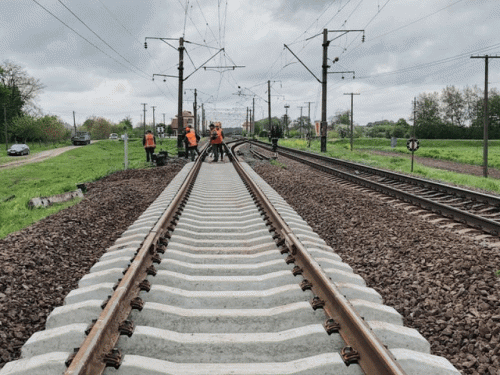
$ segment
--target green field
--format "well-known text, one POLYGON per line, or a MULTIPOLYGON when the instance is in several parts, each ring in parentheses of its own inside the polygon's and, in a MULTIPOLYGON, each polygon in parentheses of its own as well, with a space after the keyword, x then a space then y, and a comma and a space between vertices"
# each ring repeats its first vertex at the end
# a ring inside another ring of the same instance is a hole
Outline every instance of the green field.
MULTIPOLYGON (((400 139, 396 149, 390 148, 390 140, 384 139, 361 138, 354 140, 354 151, 351 153, 349 140, 338 140, 327 143, 327 155, 336 158, 348 160, 380 168, 411 174, 411 166, 410 161, 407 157, 375 155, 368 150, 396 151, 402 154, 412 154, 406 150, 406 140, 400 139)), ((469 140, 420 140, 420 149, 415 153, 419 156, 433 157, 437 159, 450 160, 463 163, 482 165, 482 146, 481 141, 469 140)), ((413 175, 463 186, 477 188, 496 193, 500 193, 500 179, 486 178, 457 173, 424 166, 415 163, 413 175)), ((320 141, 316 140, 311 142, 311 148, 307 148, 307 141, 298 139, 279 140, 279 145, 320 153, 320 141)), ((498 166, 500 169, 500 141, 491 141, 489 149, 489 165, 493 167, 498 166)))
MULTIPOLYGON (((35 197, 44 197, 75 190, 77 183, 92 182, 104 177, 114 172, 124 169, 124 146, 122 141, 103 140, 94 144, 74 149, 48 160, 23 166, 0 170, 0 238, 4 238, 7 234, 30 225, 35 222, 70 205, 76 204, 77 201, 52 206, 47 208, 28 209, 28 201, 35 197), (11 200, 5 200, 14 196, 11 200)), ((128 149, 129 169, 144 168, 149 167, 145 160, 145 153, 140 139, 130 139, 128 149)), ((176 139, 168 139, 158 143, 156 151, 165 150, 171 155, 177 155, 176 139)))
MULTIPOLYGON (((419 156, 452 161, 466 164, 477 165, 483 165, 483 140, 419 140, 420 147, 415 154, 419 156)), ((390 148, 390 139, 374 138, 360 138, 354 140, 354 149, 374 150, 403 153, 404 154, 411 154, 406 147, 406 139, 398 139, 396 148, 390 148)), ((488 166, 495 168, 500 169, 500 140, 490 140, 488 144, 488 166)), ((337 147, 342 147, 346 149, 350 149, 350 141, 346 139, 342 140, 337 140, 332 143, 337 147)))

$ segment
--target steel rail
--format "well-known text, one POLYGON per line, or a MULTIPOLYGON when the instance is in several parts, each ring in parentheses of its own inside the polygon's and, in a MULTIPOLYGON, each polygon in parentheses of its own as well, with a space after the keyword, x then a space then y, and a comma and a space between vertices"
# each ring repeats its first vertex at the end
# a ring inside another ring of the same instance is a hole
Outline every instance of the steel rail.
MULTIPOLYGON (((284 150, 309 157, 340 165, 349 168, 398 181, 407 183, 413 185, 420 186, 441 192, 454 195, 462 198, 466 198, 472 201, 484 203, 495 206, 500 208, 500 197, 477 192, 423 179, 416 177, 412 177, 402 174, 388 171, 360 164, 313 153, 281 146, 279 146, 277 151, 284 150)), ((255 140, 254 142, 268 150, 272 146, 265 142, 255 140)))
POLYGON ((475 214, 471 213, 425 198, 364 178, 327 166, 316 163, 299 157, 290 153, 281 151, 280 154, 287 157, 308 165, 327 173, 332 174, 357 184, 394 197, 419 206, 435 213, 474 227, 482 230, 493 235, 498 235, 500 232, 500 223, 480 216, 475 214))
POLYGON ((236 157, 233 156, 233 164, 247 186, 268 215, 276 232, 285 243, 294 258, 294 263, 298 266, 303 277, 312 284, 312 290, 325 304, 323 308, 329 317, 340 325, 339 333, 349 347, 353 348, 359 355, 357 362, 365 373, 371 375, 405 375, 404 371, 389 351, 376 336, 357 312, 332 282, 286 223, 260 188, 246 172, 236 157))
MULTIPOLYGON (((139 284, 145 279, 148 273, 148 268, 152 266, 157 247, 162 246, 160 241, 168 230, 168 226, 177 219, 179 209, 189 193, 200 168, 203 159, 206 152, 205 148, 181 186, 178 192, 162 216, 146 238, 134 259, 125 273, 114 292, 110 297, 105 307, 66 370, 65 375, 93 375, 102 374, 106 367, 106 359, 113 350, 120 336, 119 327, 128 317, 132 309, 131 303, 141 290, 139 284)), ((121 355, 118 355, 117 362, 119 363, 121 355)))

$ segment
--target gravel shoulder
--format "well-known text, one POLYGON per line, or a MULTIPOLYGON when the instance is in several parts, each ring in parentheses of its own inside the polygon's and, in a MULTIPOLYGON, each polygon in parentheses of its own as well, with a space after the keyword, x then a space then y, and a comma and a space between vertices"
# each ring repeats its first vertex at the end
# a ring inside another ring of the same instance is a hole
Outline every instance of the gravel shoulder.
POLYGON ((115 173, 88 185, 88 190, 83 201, 18 232, 13 233, 0 241, 0 369, 7 362, 19 358, 21 345, 35 332, 44 329, 46 318, 55 307, 62 305, 64 298, 71 290, 76 288, 79 280, 84 276, 105 251, 137 218, 157 197, 186 163, 180 159, 164 167, 144 170, 129 170, 115 173))
POLYGON ((405 325, 417 329, 431 344, 431 353, 445 357, 465 374, 500 374, 500 347, 499 343, 500 323, 500 279, 494 272, 500 268, 500 250, 480 246, 470 239, 440 228, 414 215, 410 215, 403 209, 392 206, 369 194, 334 182, 316 171, 280 156, 278 165, 249 160, 259 175, 266 180, 353 269, 366 280, 368 286, 377 290, 383 297, 386 304, 392 306, 403 315, 405 325))

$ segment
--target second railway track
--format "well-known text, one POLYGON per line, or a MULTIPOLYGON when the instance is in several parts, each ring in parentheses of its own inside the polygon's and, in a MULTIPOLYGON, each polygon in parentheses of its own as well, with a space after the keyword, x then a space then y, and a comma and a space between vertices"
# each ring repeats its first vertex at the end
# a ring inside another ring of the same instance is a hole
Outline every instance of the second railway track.
POLYGON ((0 375, 27 374, 242 374, 459 374, 447 360, 429 354, 429 344, 416 331, 402 326, 402 318, 395 310, 382 304, 380 295, 368 287, 295 212, 290 206, 244 163, 203 163, 199 160, 186 166, 158 199, 116 242, 65 300, 65 306, 56 309, 48 318, 46 330, 34 334, 22 349, 23 359, 6 364, 0 375))
MULTIPOLYGON (((456 222, 450 226, 468 225, 471 230, 475 229, 490 234, 480 236, 479 239, 490 238, 497 241, 500 230, 500 197, 473 191, 397 173, 383 170, 351 162, 284 147, 279 147, 278 154, 290 158, 318 169, 328 174, 414 205, 456 222)), ((253 142, 269 151, 271 146, 263 142, 253 142)))

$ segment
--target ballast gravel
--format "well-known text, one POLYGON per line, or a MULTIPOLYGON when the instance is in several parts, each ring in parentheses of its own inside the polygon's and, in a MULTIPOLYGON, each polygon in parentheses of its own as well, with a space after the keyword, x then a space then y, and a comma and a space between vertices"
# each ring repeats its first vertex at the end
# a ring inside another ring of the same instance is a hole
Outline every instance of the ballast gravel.
POLYGON ((357 189, 334 182, 317 171, 280 156, 277 163, 255 162, 253 166, 257 173, 269 183, 354 270, 366 280, 368 286, 377 290, 383 297, 386 304, 393 307, 403 315, 405 325, 418 330, 431 344, 431 353, 445 357, 464 374, 485 375, 500 375, 500 277, 495 274, 500 268, 500 250, 488 248, 477 244, 470 239, 438 227, 405 211, 357 189))
POLYGON ((46 318, 55 307, 62 305, 64 298, 71 290, 76 288, 79 280, 114 242, 160 194, 186 163, 182 160, 169 163, 166 167, 138 170, 130 170, 119 172, 87 185, 88 190, 83 201, 18 232, 13 233, 0 241, 0 369, 8 362, 19 358, 21 347, 34 332, 44 329, 46 318))

